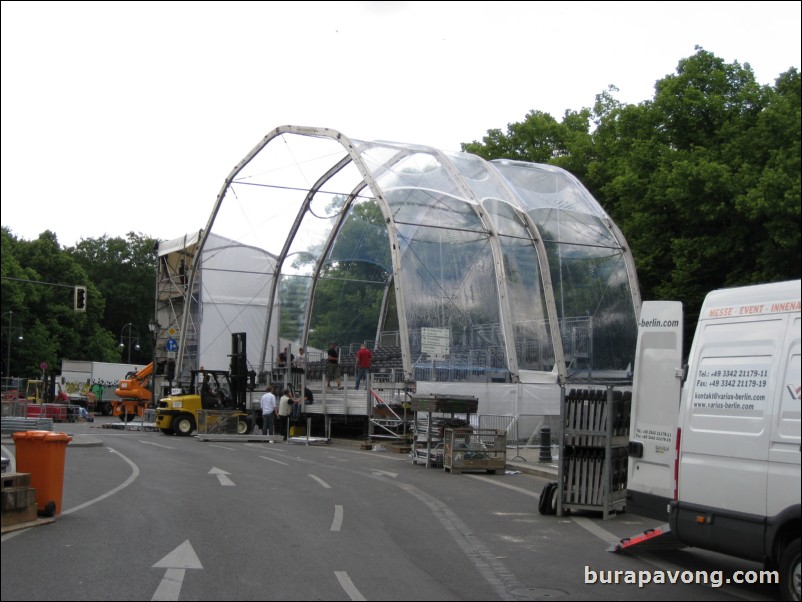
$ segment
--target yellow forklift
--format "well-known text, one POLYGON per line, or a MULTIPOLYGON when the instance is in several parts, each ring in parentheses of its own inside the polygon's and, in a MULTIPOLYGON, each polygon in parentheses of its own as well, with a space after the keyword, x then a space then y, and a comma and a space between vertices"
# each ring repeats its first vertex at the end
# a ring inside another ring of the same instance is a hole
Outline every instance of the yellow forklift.
POLYGON ((161 398, 156 409, 156 425, 163 434, 185 436, 190 435, 202 425, 202 430, 221 433, 230 430, 242 435, 250 433, 254 424, 254 419, 246 410, 246 397, 249 380, 246 358, 246 333, 232 333, 232 351, 229 371, 200 369, 191 372, 190 382, 182 390, 181 394, 161 398))

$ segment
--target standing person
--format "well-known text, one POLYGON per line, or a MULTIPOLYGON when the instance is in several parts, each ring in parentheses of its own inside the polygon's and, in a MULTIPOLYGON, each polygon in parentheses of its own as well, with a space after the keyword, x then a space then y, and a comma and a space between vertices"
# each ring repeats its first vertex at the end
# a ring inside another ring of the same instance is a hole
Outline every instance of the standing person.
POLYGON ((341 382, 339 363, 339 353, 335 342, 331 342, 328 349, 327 354, 326 376, 327 384, 327 388, 331 388, 331 381, 335 380, 339 390, 343 389, 341 382))
POLYGON ((181 283, 185 289, 188 281, 186 269, 186 265, 184 259, 181 259, 179 263, 178 269, 179 277, 181 283))
POLYGON ((278 412, 276 405, 276 400, 275 396, 272 392, 272 386, 268 385, 266 389, 266 393, 262 396, 260 401, 262 413, 262 429, 263 435, 273 434, 274 426, 274 419, 278 412))
POLYGON ((372 352, 368 349, 364 343, 363 343, 356 355, 356 361, 355 368, 356 376, 355 389, 359 391, 360 381, 364 378, 366 383, 366 387, 368 386, 367 381, 372 362, 372 352))
POLYGON ((278 360, 278 367, 285 368, 287 367, 288 363, 292 363, 295 359, 294 354, 290 354, 289 347, 285 347, 283 351, 279 353, 278 360))
POLYGON ((288 419, 292 413, 292 407, 296 402, 290 389, 286 388, 282 392, 278 407, 279 430, 283 436, 286 442, 289 432, 288 419))
POLYGON ((306 358, 304 348, 300 346, 298 356, 294 362, 293 371, 297 372, 302 374, 305 373, 306 362, 306 358))

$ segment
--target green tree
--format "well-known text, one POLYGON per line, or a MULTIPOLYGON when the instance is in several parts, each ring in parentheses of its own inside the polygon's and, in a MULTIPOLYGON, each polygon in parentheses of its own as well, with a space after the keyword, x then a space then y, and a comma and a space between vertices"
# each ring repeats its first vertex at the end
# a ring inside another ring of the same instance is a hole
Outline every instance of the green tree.
POLYGON ((46 230, 34 241, 18 240, 7 228, 3 228, 2 293, 4 311, 13 311, 13 325, 19 327, 24 337, 12 359, 11 370, 13 374, 28 377, 39 373, 42 362, 57 370, 62 359, 94 359, 100 361, 115 361, 119 353, 113 336, 100 325, 106 303, 83 269, 60 246, 54 233, 46 230), (75 285, 87 285, 87 312, 75 312, 73 307, 75 285))
MULTIPOLYGON (((374 201, 362 201, 351 206, 348 217, 337 235, 335 243, 321 270, 320 278, 315 288, 309 345, 325 349, 330 341, 336 341, 342 344, 355 343, 373 339, 376 333, 385 286, 391 267, 389 251, 389 240, 380 209, 374 201)), ((343 202, 345 198, 339 197, 334 200, 334 204, 343 202)))
POLYGON ((800 277, 800 154, 799 150, 800 120, 799 79, 795 69, 780 77, 778 89, 758 85, 748 64, 727 64, 700 48, 695 55, 681 61, 675 74, 657 82, 655 98, 632 111, 619 111, 618 116, 633 117, 635 136, 620 136, 624 144, 609 151, 624 178, 611 177, 601 189, 600 199, 625 232, 633 250, 645 298, 680 299, 686 303, 689 328, 693 327, 703 297, 710 289, 800 277))
POLYGON ((23 344, 26 333, 25 323, 28 316, 26 300, 36 297, 36 287, 26 281, 37 279, 35 271, 22 266, 16 257, 19 247, 19 241, 5 226, 0 231, 0 273, 3 277, 0 281, 0 306, 3 310, 0 319, 0 332, 2 332, 2 375, 18 376, 24 374, 22 354, 25 350, 23 344), (22 336, 22 341, 18 340, 22 336))
MULTIPOLYGON (((118 343, 117 347, 118 355, 114 361, 127 361, 127 348, 119 348, 119 338, 126 324, 133 323, 132 328, 124 330, 125 336, 137 336, 140 348, 131 350, 131 363, 149 363, 152 357, 152 339, 149 333, 148 324, 154 317, 156 258, 154 252, 159 241, 144 235, 129 232, 125 238, 104 236, 96 239, 83 239, 74 247, 67 250, 73 259, 83 268, 105 301, 105 311, 101 318, 101 325, 113 334, 118 343)), ((131 343, 126 339, 126 345, 131 343)))
POLYGON ((654 99, 630 106, 616 101, 614 86, 597 96, 592 112, 567 113, 561 125, 539 112, 530 112, 522 123, 509 125, 505 136, 498 130, 490 130, 482 143, 463 144, 463 149, 489 159, 507 157, 560 165, 579 177, 624 232, 636 261, 641 291, 645 299, 681 299, 686 305, 686 323, 692 328, 705 293, 716 288, 800 278, 800 262, 800 79, 795 67, 779 76, 774 87, 758 85, 749 64, 728 63, 699 47, 695 54, 679 62, 676 72, 656 82, 654 99), (596 128, 586 136, 582 134, 582 121, 588 114, 596 128))
POLYGON ((462 143, 461 149, 489 160, 499 158, 538 163, 551 163, 569 170, 579 178, 584 173, 592 147, 589 130, 591 113, 589 109, 582 109, 578 112, 566 111, 562 121, 558 122, 549 114, 538 111, 529 112, 522 123, 508 124, 506 134, 497 129, 489 130, 481 142, 462 143))

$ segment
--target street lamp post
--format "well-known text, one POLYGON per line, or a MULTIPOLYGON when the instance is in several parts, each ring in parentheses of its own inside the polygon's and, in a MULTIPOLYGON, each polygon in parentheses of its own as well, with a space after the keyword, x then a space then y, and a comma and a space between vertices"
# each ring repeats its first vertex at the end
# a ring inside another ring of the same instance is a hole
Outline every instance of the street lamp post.
MULTIPOLYGON (((8 320, 8 330, 7 335, 8 339, 7 344, 7 375, 9 385, 10 385, 11 369, 11 344, 14 337, 14 331, 20 327, 16 328, 12 326, 13 311, 8 311, 3 314, 7 313, 9 317, 8 320)), ((23 336, 20 334, 17 338, 19 341, 23 340, 23 336)))
POLYGON ((127 358, 127 363, 131 364, 131 351, 132 343, 136 342, 135 345, 136 350, 140 350, 140 347, 137 336, 132 335, 132 331, 133 324, 129 322, 122 327, 120 335, 120 347, 123 348, 126 346, 126 340, 127 342, 128 351, 127 358), (128 331, 128 335, 125 337, 124 333, 127 327, 128 331))
POLYGON ((161 327, 158 321, 154 318, 149 321, 148 326, 152 336, 152 370, 151 383, 152 405, 155 408, 158 402, 158 396, 159 387, 157 387, 157 377, 158 373, 157 366, 157 347, 158 337, 161 327))

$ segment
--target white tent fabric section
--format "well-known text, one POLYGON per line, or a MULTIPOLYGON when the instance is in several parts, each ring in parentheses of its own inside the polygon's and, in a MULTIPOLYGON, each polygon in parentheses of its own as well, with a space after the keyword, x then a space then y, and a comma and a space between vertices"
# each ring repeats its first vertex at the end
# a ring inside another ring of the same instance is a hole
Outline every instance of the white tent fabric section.
MULTIPOLYGON (((217 236, 212 236, 207 240, 203 250, 200 272, 201 278, 201 302, 202 312, 198 354, 200 365, 210 368, 228 368, 232 332, 243 332, 247 334, 247 357, 252 359, 251 367, 257 372, 256 359, 260 357, 265 342, 270 282, 264 275, 272 276, 276 259, 266 251, 217 236)), ((272 322, 277 323, 277 315, 272 322)))
POLYGON ((158 253, 159 257, 164 257, 169 255, 173 255, 179 258, 181 253, 190 252, 200 240, 201 236, 201 232, 193 232, 171 240, 159 242, 158 253))
MULTIPOLYGON (((157 306, 157 319, 161 326, 164 343, 157 346, 163 349, 169 337, 181 342, 174 353, 182 356, 184 371, 201 368, 224 370, 229 368, 232 332, 246 332, 248 358, 259 358, 265 345, 270 279, 274 271, 276 258, 265 250, 216 235, 206 237, 191 290, 189 284, 189 267, 194 260, 203 231, 160 243, 158 252, 163 268, 160 283, 161 294, 157 306), (188 289, 191 309, 185 316, 188 289)), ((257 362, 252 362, 250 368, 257 372, 257 362)))
MULTIPOLYGON (((542 393, 544 386, 580 379, 593 382, 625 379, 634 354, 640 301, 634 263, 622 234, 595 199, 574 176, 557 167, 506 160, 488 161, 466 153, 447 153, 421 145, 353 140, 332 129, 282 126, 272 131, 232 170, 219 194, 199 244, 204 251, 194 264, 207 263, 206 250, 213 235, 271 253, 276 263, 260 265, 256 257, 248 258, 242 274, 264 274, 270 290, 225 293, 246 302, 252 296, 272 300, 263 314, 268 319, 257 372, 267 369, 279 335, 292 345, 325 349, 331 340, 348 350, 367 342, 395 381, 416 383, 418 392, 445 386, 451 394, 481 394, 480 401, 500 397, 517 406, 518 413, 554 408, 554 396, 542 393)), ((215 325, 221 329, 227 321, 221 316, 215 325)), ((202 272, 191 269, 190 282, 202 272)), ((225 295, 215 294, 214 299, 221 305, 225 295)))

